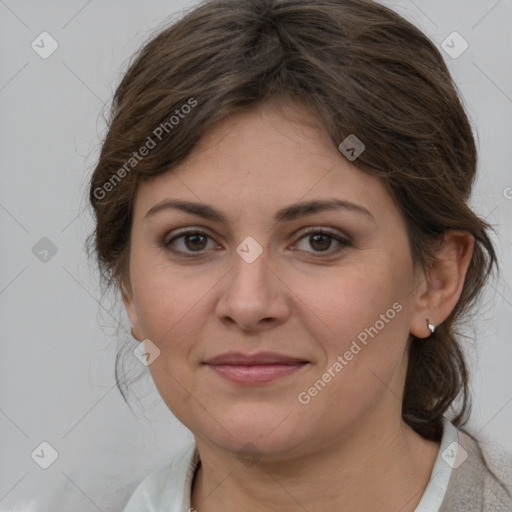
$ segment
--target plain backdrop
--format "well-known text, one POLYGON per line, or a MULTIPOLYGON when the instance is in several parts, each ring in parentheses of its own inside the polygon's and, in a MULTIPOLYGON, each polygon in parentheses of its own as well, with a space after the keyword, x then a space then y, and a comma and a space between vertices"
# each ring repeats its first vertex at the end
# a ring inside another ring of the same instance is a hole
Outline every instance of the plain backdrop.
MULTIPOLYGON (((84 253, 84 240, 92 228, 91 214, 85 207, 86 184, 96 161, 105 126, 102 114, 133 53, 162 25, 194 2, 187 0, 106 0, 54 0, 49 3, 25 0, 0 0, 0 145, 1 149, 0 224, 1 228, 0 277, 1 336, 0 407, 0 511, 120 511, 137 483, 154 468, 165 462, 193 438, 163 405, 149 376, 134 387, 133 413, 126 405, 114 384, 114 361, 119 333, 127 341, 125 313, 107 297, 101 298, 97 272, 84 253), (45 470, 39 464, 52 458, 52 447, 58 459, 45 470), (59 46, 47 59, 40 56, 54 44, 59 46)), ((460 89, 478 138, 480 154, 479 177, 472 204, 497 230, 496 242, 502 265, 502 277, 491 284, 470 328, 475 330, 466 344, 473 375, 474 410, 469 430, 512 451, 512 340, 511 244, 512 236, 512 58, 512 0, 403 0, 385 3, 419 26, 440 48, 460 89), (442 42, 456 30, 470 46, 456 59, 442 50, 442 42)))

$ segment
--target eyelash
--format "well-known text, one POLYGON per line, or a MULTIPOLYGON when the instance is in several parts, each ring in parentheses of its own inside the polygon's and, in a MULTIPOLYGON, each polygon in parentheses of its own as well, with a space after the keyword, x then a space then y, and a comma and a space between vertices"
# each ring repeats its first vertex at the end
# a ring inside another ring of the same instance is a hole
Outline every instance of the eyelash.
MULTIPOLYGON (((308 236, 317 235, 325 235, 339 243, 340 247, 335 250, 316 251, 317 255, 311 257, 316 259, 329 257, 339 253, 345 248, 351 245, 349 240, 340 236, 340 235, 327 229, 312 228, 301 235, 297 243, 308 236)), ((188 235, 194 235, 205 236, 209 239, 213 239, 207 233, 197 230, 187 230, 178 234, 166 242, 164 240, 164 246, 174 253, 187 258, 192 258, 205 252, 204 250, 188 252, 178 251, 170 248, 171 244, 177 240, 185 237, 188 235)))

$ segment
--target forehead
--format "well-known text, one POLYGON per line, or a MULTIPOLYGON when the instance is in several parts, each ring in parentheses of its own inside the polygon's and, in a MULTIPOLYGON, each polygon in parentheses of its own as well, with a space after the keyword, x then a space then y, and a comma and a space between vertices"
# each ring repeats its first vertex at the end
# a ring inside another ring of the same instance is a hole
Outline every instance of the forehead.
POLYGON ((252 110, 237 113, 219 123, 205 135, 186 159, 173 169, 141 184, 137 193, 136 204, 136 216, 144 215, 155 204, 168 198, 173 198, 218 205, 225 211, 237 215, 250 211, 261 216, 265 214, 272 215, 281 207, 290 203, 321 198, 338 198, 358 203, 370 210, 395 208, 383 181, 362 171, 342 155, 323 127, 319 119, 307 108, 299 104, 293 105, 284 110, 271 104, 264 104, 252 110))

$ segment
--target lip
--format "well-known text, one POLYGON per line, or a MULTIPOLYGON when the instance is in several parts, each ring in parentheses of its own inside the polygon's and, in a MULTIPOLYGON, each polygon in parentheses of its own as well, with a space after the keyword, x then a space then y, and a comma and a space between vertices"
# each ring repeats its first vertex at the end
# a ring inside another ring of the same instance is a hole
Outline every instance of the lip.
POLYGON ((269 352, 263 352, 252 354, 246 354, 239 352, 227 352, 208 359, 204 364, 213 365, 256 365, 279 364, 295 364, 308 362, 307 360, 280 354, 269 352))
POLYGON ((218 355, 207 360, 204 364, 209 367, 219 375, 226 379, 239 384, 252 385, 262 384, 279 379, 297 372, 304 368, 310 362, 302 359, 280 354, 265 352, 254 354, 245 354, 237 352, 231 352, 218 355))

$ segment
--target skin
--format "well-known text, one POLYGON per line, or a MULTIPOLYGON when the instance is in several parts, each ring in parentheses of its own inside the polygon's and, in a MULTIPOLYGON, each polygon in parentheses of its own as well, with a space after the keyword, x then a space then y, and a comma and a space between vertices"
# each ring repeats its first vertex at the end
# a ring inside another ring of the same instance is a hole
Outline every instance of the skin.
POLYGON ((429 336, 426 319, 437 325, 447 318, 459 298, 474 245, 470 234, 449 231, 433 271, 427 277, 413 265, 404 222, 382 181, 359 170, 338 151, 313 113, 300 104, 268 102, 252 110, 237 113, 208 132, 188 158, 173 170, 140 185, 136 197, 131 237, 129 277, 123 287, 123 299, 137 340, 150 339, 162 352, 149 367, 158 390, 172 413, 193 432, 202 461, 192 488, 192 506, 200 512, 246 510, 369 511, 413 511, 427 485, 440 444, 422 439, 401 419, 401 401, 405 379, 410 333, 422 339, 429 336), (209 358, 228 351, 249 353, 272 351, 309 361, 300 371, 263 385, 245 386, 225 380, 202 363, 209 358), (358 334, 374 324, 397 302, 403 307, 308 404, 299 403, 298 394, 309 389, 349 347, 358 334), (367 209, 372 216, 346 209, 318 212, 286 222, 275 222, 274 212, 298 202, 325 198, 348 200, 367 209), (208 204, 225 214, 226 224, 174 209, 165 209, 145 219, 146 212, 165 199, 178 199, 208 204), (235 249, 250 235, 264 250, 252 264, 240 257, 235 249), (327 229, 350 242, 345 246, 330 238, 317 241, 303 234, 307 228, 327 229), (185 228, 203 231, 207 238, 181 238, 164 245, 185 228), (174 254, 170 247, 186 255, 174 254))

